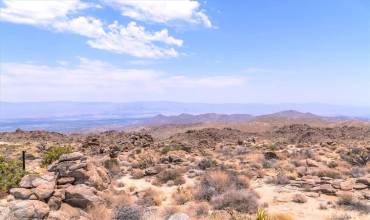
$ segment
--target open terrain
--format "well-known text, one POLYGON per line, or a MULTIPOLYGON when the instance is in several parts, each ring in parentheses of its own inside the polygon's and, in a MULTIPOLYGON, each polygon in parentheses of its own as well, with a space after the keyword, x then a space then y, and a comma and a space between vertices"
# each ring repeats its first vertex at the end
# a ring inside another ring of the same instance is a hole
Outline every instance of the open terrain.
POLYGON ((207 114, 201 115, 158 116, 136 126, 127 127, 123 130, 105 131, 97 130, 85 133, 63 133, 43 131, 28 131, 20 130, 0 133, 0 162, 1 182, 0 219, 139 219, 168 219, 172 220, 201 219, 219 220, 224 219, 243 219, 309 220, 314 219, 340 220, 344 219, 363 220, 370 219, 370 122, 351 119, 325 117, 292 111, 286 111, 273 114, 260 116, 207 114), (22 150, 26 152, 26 172, 22 172, 19 162, 22 150))

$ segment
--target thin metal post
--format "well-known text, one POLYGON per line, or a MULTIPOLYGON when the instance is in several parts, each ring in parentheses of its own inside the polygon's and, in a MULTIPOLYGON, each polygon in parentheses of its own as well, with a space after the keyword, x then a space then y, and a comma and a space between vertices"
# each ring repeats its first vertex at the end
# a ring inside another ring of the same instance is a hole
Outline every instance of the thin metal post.
POLYGON ((22 161, 23 169, 25 172, 25 151, 22 151, 22 161))

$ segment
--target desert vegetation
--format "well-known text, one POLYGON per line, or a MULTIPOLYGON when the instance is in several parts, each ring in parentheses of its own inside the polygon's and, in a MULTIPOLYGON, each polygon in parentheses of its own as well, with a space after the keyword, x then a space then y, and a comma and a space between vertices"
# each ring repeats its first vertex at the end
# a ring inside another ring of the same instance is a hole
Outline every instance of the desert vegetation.
POLYGON ((75 134, 71 136, 56 133, 20 131, 0 134, 0 140, 7 146, 18 146, 3 148, 4 156, 0 157, 0 165, 2 198, 0 204, 1 218, 30 219, 136 219, 140 220, 159 219, 201 219, 216 220, 220 219, 283 220, 314 219, 369 219, 370 168, 368 161, 369 154, 370 132, 368 127, 351 127, 318 128, 305 125, 285 125, 265 132, 252 133, 232 128, 206 128, 183 130, 166 137, 155 135, 158 129, 169 129, 165 126, 136 131, 113 131, 88 134, 75 134), (20 151, 27 149, 27 171, 23 172, 19 159, 20 151), (361 138, 339 138, 337 129, 342 129, 339 133, 362 132, 361 138))

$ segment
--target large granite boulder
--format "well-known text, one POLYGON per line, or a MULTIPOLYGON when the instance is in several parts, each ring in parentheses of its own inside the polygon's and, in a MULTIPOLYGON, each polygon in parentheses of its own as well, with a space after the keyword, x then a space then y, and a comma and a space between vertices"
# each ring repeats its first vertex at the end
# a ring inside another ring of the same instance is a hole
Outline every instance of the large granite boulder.
POLYGON ((79 185, 74 185, 70 186, 65 189, 65 195, 64 202, 69 204, 72 206, 80 208, 85 209, 98 203, 104 202, 102 201, 104 200, 97 195, 97 191, 95 188, 82 184, 77 184, 79 185))

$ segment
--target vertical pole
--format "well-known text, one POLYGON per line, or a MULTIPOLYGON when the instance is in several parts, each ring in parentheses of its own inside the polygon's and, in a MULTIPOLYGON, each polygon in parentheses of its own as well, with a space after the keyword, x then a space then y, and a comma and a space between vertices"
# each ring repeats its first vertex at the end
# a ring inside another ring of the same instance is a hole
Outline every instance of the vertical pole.
POLYGON ((22 151, 22 161, 23 169, 25 172, 25 151, 22 151))

